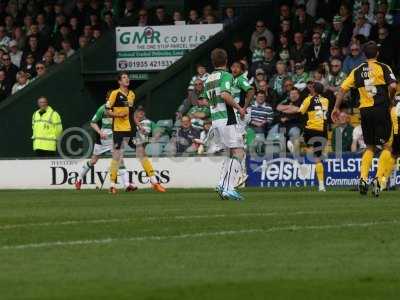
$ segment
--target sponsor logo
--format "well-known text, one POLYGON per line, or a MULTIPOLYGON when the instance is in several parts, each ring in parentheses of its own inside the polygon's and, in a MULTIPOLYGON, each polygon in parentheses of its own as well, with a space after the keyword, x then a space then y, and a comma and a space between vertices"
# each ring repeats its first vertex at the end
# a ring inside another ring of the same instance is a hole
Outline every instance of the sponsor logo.
MULTIPOLYGON (((54 186, 71 185, 75 184, 79 177, 79 171, 73 171, 65 166, 52 163, 50 167, 50 171, 51 179, 50 185, 54 186)), ((109 171, 97 170, 92 167, 83 180, 82 184, 87 185, 103 184, 107 179, 109 171)), ((141 170, 128 170, 129 177, 129 181, 142 184, 149 184, 150 180, 145 171, 141 170)), ((171 181, 170 170, 156 170, 156 176, 159 182, 163 184, 167 184, 171 181)), ((119 183, 118 179, 116 183, 119 183)))
POLYGON ((124 70, 122 69, 127 69, 128 67, 128 61, 122 60, 118 62, 118 65, 119 69, 124 70))
POLYGON ((155 43, 159 44, 160 42, 160 32, 154 30, 150 27, 145 27, 142 33, 138 31, 131 33, 133 32, 125 32, 121 34, 119 39, 121 44, 145 44, 149 43, 153 44, 155 43))

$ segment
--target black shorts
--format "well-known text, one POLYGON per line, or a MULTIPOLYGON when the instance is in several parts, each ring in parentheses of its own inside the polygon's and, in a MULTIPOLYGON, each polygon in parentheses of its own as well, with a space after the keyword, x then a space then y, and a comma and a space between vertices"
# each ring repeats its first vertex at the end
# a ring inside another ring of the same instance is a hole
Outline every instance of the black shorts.
POLYGON ((113 139, 114 149, 118 149, 117 150, 121 149, 125 141, 130 147, 134 148, 135 146, 134 142, 134 137, 132 132, 113 132, 113 139))
POLYGON ((361 124, 364 141, 366 145, 374 146, 378 146, 386 144, 390 140, 392 133, 392 125, 389 107, 385 105, 378 105, 378 106, 363 108, 360 109, 361 119, 361 124))
POLYGON ((325 147, 327 139, 327 135, 325 131, 319 131, 305 128, 304 130, 303 137, 305 142, 307 146, 312 147, 313 147, 313 150, 314 156, 320 158, 322 155, 323 148, 325 147))
POLYGON ((393 137, 392 150, 392 154, 396 156, 399 156, 400 154, 400 134, 394 134, 393 137))

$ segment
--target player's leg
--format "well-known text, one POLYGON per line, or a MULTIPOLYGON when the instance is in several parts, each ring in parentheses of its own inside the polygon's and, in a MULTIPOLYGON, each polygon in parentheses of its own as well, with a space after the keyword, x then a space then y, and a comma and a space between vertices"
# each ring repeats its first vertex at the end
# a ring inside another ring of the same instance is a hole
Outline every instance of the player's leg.
POLYGON ((138 189, 134 182, 131 182, 129 177, 129 173, 127 169, 123 158, 121 158, 119 170, 119 175, 121 179, 121 181, 124 187, 126 192, 132 192, 137 190, 138 189))
POLYGON ((244 144, 241 132, 236 125, 229 125, 224 128, 224 136, 225 144, 230 150, 230 155, 225 171, 225 178, 223 186, 223 196, 225 196, 229 199, 236 200, 242 200, 243 198, 235 189, 236 186, 242 171, 242 162, 244 158, 245 154, 244 149, 244 144))
POLYGON ((139 144, 141 145, 136 145, 136 154, 141 164, 147 175, 150 179, 151 184, 153 189, 158 192, 166 192, 166 190, 159 182, 157 178, 152 164, 150 160, 147 156, 145 152, 145 149, 144 144, 139 144))
POLYGON ((359 184, 358 188, 361 195, 366 195, 368 191, 368 177, 375 151, 375 130, 373 124, 373 112, 371 108, 364 108, 360 110, 361 118, 361 124, 363 135, 364 140, 368 148, 365 149, 361 159, 360 174, 359 184))
POLYGON ((90 160, 85 162, 82 167, 81 173, 80 173, 78 178, 76 182, 75 181, 75 186, 76 190, 80 190, 81 188, 82 182, 86 175, 89 171, 97 162, 99 158, 99 156, 95 154, 93 154, 90 160))
POLYGON ((326 144, 326 139, 325 135, 321 132, 321 133, 308 130, 305 130, 304 135, 305 143, 311 147, 311 153, 312 155, 311 160, 313 160, 315 164, 315 174, 317 178, 318 184, 318 191, 322 192, 326 192, 325 185, 324 166, 322 162, 322 156, 324 148, 326 144))
POLYGON ((109 173, 110 171, 110 193, 115 194, 117 193, 116 186, 117 180, 120 161, 121 161, 123 150, 124 137, 120 134, 116 133, 113 134, 114 144, 112 154, 112 160, 111 158, 109 173))
POLYGON ((384 143, 383 148, 379 157, 377 173, 372 183, 372 191, 374 196, 378 197, 381 190, 381 185, 386 185, 387 178, 385 176, 388 171, 392 168, 394 161, 392 154, 392 148, 393 138, 392 125, 389 110, 381 108, 375 108, 375 116, 376 116, 374 125, 376 137, 376 145, 384 143))

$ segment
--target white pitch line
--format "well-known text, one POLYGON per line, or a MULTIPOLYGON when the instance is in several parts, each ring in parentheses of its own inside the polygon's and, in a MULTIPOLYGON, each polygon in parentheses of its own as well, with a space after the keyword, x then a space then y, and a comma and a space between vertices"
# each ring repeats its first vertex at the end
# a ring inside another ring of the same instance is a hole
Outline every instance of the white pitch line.
POLYGON ((400 220, 393 220, 389 221, 374 222, 358 223, 331 224, 323 225, 308 225, 304 226, 300 225, 294 225, 279 227, 273 227, 266 229, 254 229, 234 230, 211 232, 188 233, 184 234, 176 235, 150 236, 141 236, 125 238, 111 238, 87 240, 63 241, 59 241, 39 243, 25 244, 4 246, 0 247, 0 250, 13 250, 35 248, 39 248, 63 246, 85 245, 100 244, 108 244, 116 242, 133 241, 149 241, 156 240, 154 241, 173 239, 183 239, 198 238, 216 236, 222 236, 257 233, 267 233, 283 231, 295 231, 318 230, 336 229, 360 227, 366 227, 391 224, 400 224, 400 220))
POLYGON ((14 229, 18 228, 35 227, 39 227, 62 226, 69 225, 92 224, 122 223, 124 222, 137 221, 171 220, 199 219, 216 218, 241 217, 258 217, 277 216, 306 215, 310 214, 310 215, 323 213, 324 214, 333 212, 327 211, 297 211, 295 212, 282 213, 278 212, 254 213, 226 214, 200 215, 189 215, 167 216, 138 217, 132 218, 123 218, 103 219, 81 220, 72 220, 53 222, 32 223, 16 224, 10 224, 0 225, 0 230, 14 229))

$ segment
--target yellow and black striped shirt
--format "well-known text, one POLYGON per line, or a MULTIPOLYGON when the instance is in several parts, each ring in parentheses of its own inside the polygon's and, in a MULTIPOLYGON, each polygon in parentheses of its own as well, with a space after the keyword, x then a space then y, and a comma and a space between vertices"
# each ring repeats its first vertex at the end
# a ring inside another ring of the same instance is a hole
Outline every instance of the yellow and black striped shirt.
POLYGON ((391 83, 396 82, 396 78, 390 67, 387 65, 379 62, 375 59, 370 59, 366 62, 361 64, 352 71, 342 84, 341 88, 346 92, 352 88, 356 88, 358 90, 360 97, 360 108, 371 107, 382 104, 389 104, 389 91, 388 87, 391 83))
POLYGON ((133 107, 135 99, 135 95, 133 91, 129 90, 127 95, 121 89, 117 89, 112 91, 108 96, 106 104, 106 108, 111 110, 115 113, 127 113, 126 117, 114 117, 113 119, 112 130, 115 132, 130 132, 134 130, 135 126, 132 118, 133 114, 133 107))
POLYGON ((320 131, 322 132, 326 130, 327 122, 327 115, 329 104, 329 100, 319 95, 315 96, 309 96, 305 98, 298 111, 303 114, 307 114, 307 122, 305 128, 312 130, 320 131))

